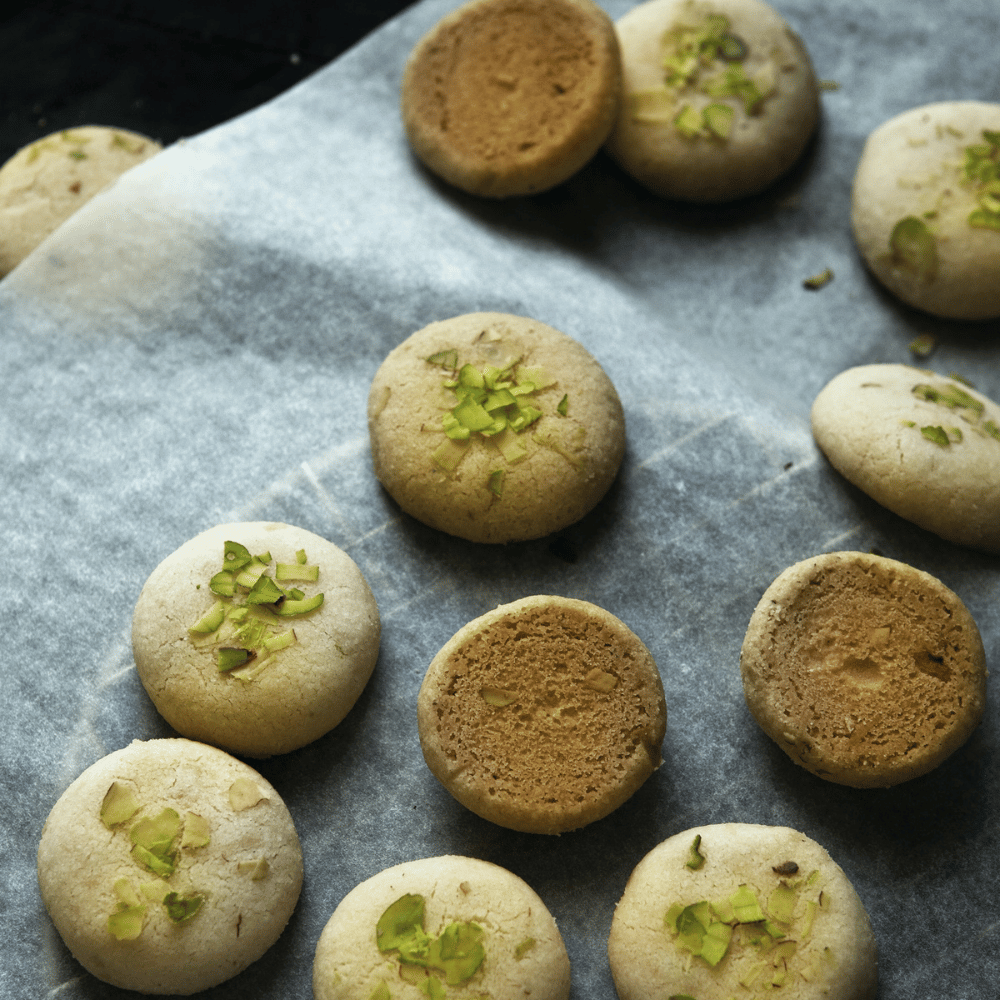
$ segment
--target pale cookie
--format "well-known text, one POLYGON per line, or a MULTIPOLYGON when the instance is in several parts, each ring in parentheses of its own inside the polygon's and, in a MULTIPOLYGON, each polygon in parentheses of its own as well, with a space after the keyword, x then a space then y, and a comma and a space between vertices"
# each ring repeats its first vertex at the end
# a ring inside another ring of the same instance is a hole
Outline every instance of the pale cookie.
POLYGON ((773 9, 759 0, 652 0, 633 9, 616 23, 623 59, 624 99, 606 149, 625 171, 659 196, 694 202, 723 202, 754 194, 769 186, 798 160, 817 125, 819 113, 818 86, 808 53, 799 38, 773 9))
POLYGON ((877 989, 877 947, 866 911, 847 876, 821 845, 791 828, 732 823, 695 828, 675 835, 657 845, 634 869, 614 914, 607 948, 619 1000, 720 1000, 731 997, 781 996, 784 1000, 874 1000, 877 989))
POLYGON ((407 63, 402 84, 402 116, 407 137, 415 154, 432 172, 469 193, 497 198, 537 193, 557 185, 579 170, 600 149, 616 118, 621 90, 620 56, 612 22, 591 0, 473 0, 447 16, 417 44, 407 63))
POLYGON ((93 764, 74 781, 55 804, 44 826, 38 852, 38 877, 43 901, 56 927, 74 957, 94 976, 117 987, 153 994, 191 994, 227 980, 261 957, 279 937, 297 902, 302 880, 302 854, 291 816, 274 788, 253 769, 215 748, 185 740, 167 739, 133 743, 93 764))
POLYGON ((418 697, 418 730, 426 764, 454 798, 481 817, 508 828, 525 832, 559 834, 603 818, 627 800, 659 766, 666 724, 666 708, 662 683, 654 660, 642 641, 612 614, 588 602, 563 597, 533 596, 502 606, 468 623, 446 643, 430 664, 418 697))
POLYGON ((859 552, 834 552, 808 559, 784 570, 765 592, 751 617, 741 650, 740 665, 747 705, 760 726, 794 762, 827 781, 859 788, 891 786, 930 772, 964 743, 982 719, 986 694, 986 654, 976 625, 961 599, 934 577, 899 561, 859 552))
POLYGON ((408 862, 383 871, 357 886, 340 902, 319 938, 312 971, 315 1000, 425 1000, 429 997, 463 1000, 488 997, 500 999, 567 1000, 570 990, 570 962, 555 921, 537 894, 517 876, 494 864, 466 857, 446 856, 408 862))
POLYGON ((835 377, 818 395, 812 407, 811 420, 815 440, 834 467, 851 482, 889 510, 950 541, 992 552, 1000 552, 1000 406, 959 380, 899 364, 875 364, 850 369, 835 377))
POLYGON ((539 538, 576 522, 594 507, 612 484, 623 458, 625 442, 624 413, 614 386, 596 361, 579 343, 549 326, 526 318, 494 313, 475 313, 432 324, 414 334, 389 354, 375 375, 368 398, 368 418, 375 475, 403 510, 429 526, 472 541, 499 543, 539 538))
POLYGON ((903 302, 938 316, 975 321, 1000 316, 1000 104, 969 101, 935 103, 903 112, 872 131, 866 143, 854 178, 851 221, 858 248, 875 277, 903 302))
POLYGON ((184 544, 155 569, 142 589, 133 617, 132 642, 138 675, 160 714, 181 734, 246 756, 263 757, 292 751, 322 736, 342 720, 358 698, 374 669, 380 642, 380 619, 374 597, 356 564, 337 546, 306 530, 278 523, 249 522, 216 526, 184 544))
POLYGON ((7 274, 65 220, 101 190, 131 168, 161 151, 161 144, 136 133, 102 126, 85 126, 52 134, 21 149, 0 168, 0 276, 7 274))

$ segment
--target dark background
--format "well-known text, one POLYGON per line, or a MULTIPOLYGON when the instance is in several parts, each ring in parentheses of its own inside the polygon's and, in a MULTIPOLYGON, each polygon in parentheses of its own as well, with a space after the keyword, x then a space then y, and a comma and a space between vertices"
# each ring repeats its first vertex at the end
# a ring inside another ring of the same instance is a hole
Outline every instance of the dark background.
POLYGON ((131 129, 167 144, 196 134, 267 102, 332 60, 409 4, 401 0, 228 0, 176 0, 99 0, 5 5, 0 18, 0 164, 19 148, 51 132, 92 123, 131 129))

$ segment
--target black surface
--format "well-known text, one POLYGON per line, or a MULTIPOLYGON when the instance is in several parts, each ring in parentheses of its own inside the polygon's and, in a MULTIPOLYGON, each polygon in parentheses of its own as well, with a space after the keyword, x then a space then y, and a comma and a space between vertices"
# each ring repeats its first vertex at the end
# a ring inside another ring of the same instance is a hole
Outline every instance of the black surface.
POLYGON ((263 0, 164 3, 160 0, 99 0, 67 3, 53 1, 28 4, 0 19, 0 162, 5 162, 17 149, 53 131, 92 123, 131 129, 167 144, 217 125, 272 99, 333 59, 408 5, 402 0, 361 0, 327 3, 263 0))

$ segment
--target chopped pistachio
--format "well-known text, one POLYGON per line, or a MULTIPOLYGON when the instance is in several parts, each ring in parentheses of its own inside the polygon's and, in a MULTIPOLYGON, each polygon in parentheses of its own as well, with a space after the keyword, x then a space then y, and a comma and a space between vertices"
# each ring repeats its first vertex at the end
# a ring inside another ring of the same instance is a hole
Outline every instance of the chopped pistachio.
POLYGON ((565 394, 557 405, 557 413, 563 417, 567 416, 568 410, 568 394, 565 394))
POLYGON ((317 582, 319 573, 319 565, 314 565, 277 563, 275 569, 275 578, 279 581, 294 581, 317 582))
POLYGON ((251 861, 246 861, 238 863, 238 872, 242 875, 249 875, 252 881, 259 881, 263 879, 268 875, 270 867, 268 861, 264 858, 251 861))
POLYGON ((515 948, 515 957, 519 962, 536 944, 536 940, 530 937, 521 941, 515 948))
POLYGON ((383 979, 375 987, 369 997, 369 1000, 391 1000, 391 994, 388 985, 383 979))
POLYGON ((82 160, 87 158, 87 154, 80 150, 71 150, 67 155, 71 158, 78 160, 82 160))
MULTIPOLYGON (((791 924, 798 897, 796 890, 784 884, 779 884, 769 895, 767 903, 768 913, 776 920, 784 924, 791 924)), ((773 932, 769 930, 773 937, 773 932)))
POLYGON ((947 433, 944 428, 938 425, 929 425, 920 427, 922 436, 932 442, 940 446, 945 447, 949 445, 949 438, 947 433))
POLYGON ((220 672, 226 672, 246 664, 251 658, 251 651, 243 648, 235 647, 222 647, 217 650, 217 667, 220 672))
POLYGON ((720 139, 727 139, 731 133, 735 112, 730 106, 719 103, 712 103, 705 107, 702 112, 703 123, 710 133, 720 139))
POLYGON ((445 1000, 446 992, 442 983, 436 976, 431 975, 426 978, 420 983, 419 988, 430 1000, 445 1000))
POLYGON ((201 815, 189 811, 185 814, 180 844, 181 849, 192 849, 207 846, 210 841, 210 829, 208 821, 201 815))
POLYGON ((140 886, 140 891, 145 898, 153 902, 162 903, 165 897, 171 890, 167 882, 161 879, 157 879, 151 882, 142 883, 140 886))
POLYGON ((686 867, 693 870, 698 870, 704 863, 705 858, 700 852, 700 847, 702 838, 700 834, 695 836, 689 850, 689 856, 686 862, 686 867))
POLYGON ((138 894, 127 877, 121 877, 114 882, 113 889, 114 893, 120 902, 128 906, 137 906, 141 904, 141 900, 138 894))
POLYGON ((100 813, 100 817, 103 824, 109 829, 130 819, 139 810, 139 804, 135 795, 128 787, 114 781, 103 798, 100 813))
POLYGON ((747 884, 741 884, 735 893, 730 897, 737 920, 741 923, 750 923, 764 920, 765 916, 761 908, 757 897, 747 884))
POLYGON ((920 281, 929 283, 936 277, 938 264, 936 239, 925 223, 914 216, 907 216, 899 221, 894 227, 889 240, 892 261, 898 267, 910 273, 920 281))
POLYGON ((679 132, 687 138, 694 138, 700 135, 703 129, 703 119, 701 114, 687 103, 674 118, 673 123, 679 132))
POLYGON ((502 498, 504 490, 505 469, 497 469, 492 472, 489 477, 489 488, 491 493, 498 498, 502 498))
POLYGON ((259 787, 253 779, 242 777, 236 779, 230 787, 228 795, 231 807, 237 812, 246 810, 267 801, 267 796, 259 787))
POLYGON ((676 104, 675 100, 665 86, 651 90, 632 92, 629 96, 632 120, 644 124, 664 124, 670 122, 675 114, 676 104))
POLYGON ((817 290, 823 287, 833 280, 834 274, 831 268, 827 268, 822 271, 814 275, 803 280, 803 287, 810 290, 817 290))
POLYGON ((205 635, 210 634, 218 630, 226 619, 226 605, 221 601, 216 601, 211 610, 204 615, 197 623, 190 627, 188 631, 193 635, 205 635))
POLYGON ((205 900, 204 894, 196 893, 181 894, 176 892, 170 892, 163 898, 163 904, 171 921, 177 923, 189 920, 198 912, 205 900))
POLYGON ((138 939, 142 931, 147 910, 147 904, 131 906, 120 904, 120 908, 111 914, 108 918, 107 924, 108 932, 119 941, 126 941, 138 939))
POLYGON ((305 614, 318 609, 323 603, 325 594, 321 593, 308 598, 299 600, 286 600, 274 609, 276 615, 283 617, 287 617, 305 614))
POLYGON ((407 894, 398 899, 385 910, 376 925, 376 942, 381 952, 397 949, 413 936, 415 930, 422 928, 425 902, 423 895, 407 894))
POLYGON ((927 333, 919 334, 919 335, 910 342, 909 347, 910 352, 916 357, 921 359, 929 357, 936 345, 936 341, 933 335, 927 333))

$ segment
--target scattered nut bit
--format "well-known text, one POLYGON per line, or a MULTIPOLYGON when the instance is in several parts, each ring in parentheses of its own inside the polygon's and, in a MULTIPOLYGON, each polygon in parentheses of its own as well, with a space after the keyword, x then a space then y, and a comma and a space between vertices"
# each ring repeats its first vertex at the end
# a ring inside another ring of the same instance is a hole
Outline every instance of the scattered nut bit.
POLYGON ((607 693, 614 689, 618 682, 616 677, 612 674, 601 670, 595 667, 588 673, 584 679, 584 686, 590 689, 603 693, 607 693))
POLYGON ((771 868, 775 873, 781 876, 790 876, 796 874, 799 869, 798 865, 793 861, 787 861, 771 868))
POLYGON ((825 270, 808 278, 803 281, 803 287, 810 290, 818 290, 833 280, 834 274, 832 268, 826 268, 825 270))
POLYGON ((917 336, 909 345, 909 350, 915 357, 922 358, 928 358, 936 346, 936 341, 933 335, 924 333, 917 336))

